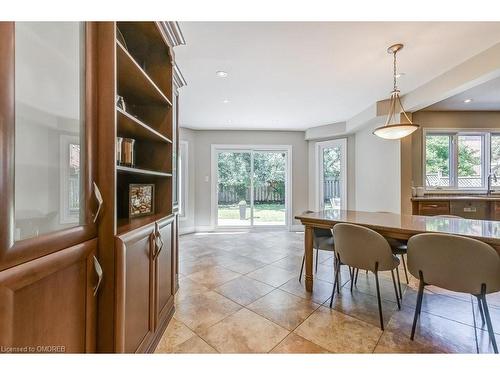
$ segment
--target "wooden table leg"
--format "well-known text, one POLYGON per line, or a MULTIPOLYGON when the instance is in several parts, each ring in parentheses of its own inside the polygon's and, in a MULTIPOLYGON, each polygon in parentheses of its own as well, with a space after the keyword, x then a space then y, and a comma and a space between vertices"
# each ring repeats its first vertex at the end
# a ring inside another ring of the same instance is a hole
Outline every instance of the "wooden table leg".
POLYGON ((305 248, 305 287, 308 292, 312 292, 313 288, 313 227, 309 226, 305 226, 305 240, 304 244, 305 248))

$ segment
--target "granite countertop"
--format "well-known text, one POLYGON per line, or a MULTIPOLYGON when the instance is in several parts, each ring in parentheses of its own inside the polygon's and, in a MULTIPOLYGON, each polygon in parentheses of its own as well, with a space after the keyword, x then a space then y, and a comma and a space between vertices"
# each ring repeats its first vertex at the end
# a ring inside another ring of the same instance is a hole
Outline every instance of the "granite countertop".
POLYGON ((490 195, 482 194, 464 194, 466 195, 458 194, 427 194, 422 197, 412 197, 411 200, 414 201, 453 201, 457 200, 468 201, 472 200, 485 201, 500 201, 500 194, 494 194, 490 195))

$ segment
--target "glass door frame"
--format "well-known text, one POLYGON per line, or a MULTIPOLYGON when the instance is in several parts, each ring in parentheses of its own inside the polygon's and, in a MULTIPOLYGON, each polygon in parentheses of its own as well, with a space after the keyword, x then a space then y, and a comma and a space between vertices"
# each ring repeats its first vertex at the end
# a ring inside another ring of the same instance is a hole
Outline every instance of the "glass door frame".
POLYGON ((292 145, 249 145, 227 144, 211 144, 211 218, 210 225, 211 229, 222 229, 226 230, 231 229, 261 229, 286 228, 291 231, 292 219, 292 149, 292 145), (254 179, 251 175, 250 182, 251 212, 250 225, 240 226, 222 226, 218 224, 218 154, 222 152, 230 152, 251 153, 251 169, 250 173, 252 174, 254 170, 254 153, 259 152, 283 152, 286 154, 285 170, 285 222, 283 225, 254 225, 254 179))
POLYGON ((5 135, 0 140, 2 152, 0 174, 0 195, 2 199, 0 203, 0 271, 13 266, 81 243, 97 236, 97 224, 93 219, 93 215, 96 211, 96 206, 93 185, 97 175, 97 145, 96 141, 97 125, 96 106, 97 86, 97 32, 98 22, 83 22, 85 29, 85 107, 85 128, 80 135, 84 141, 84 153, 85 161, 82 176, 84 196, 84 221, 80 224, 73 227, 52 232, 19 241, 15 241, 15 210, 14 206, 15 178, 15 94, 15 76, 14 72, 15 62, 15 22, 1 22, 0 27, 0 44, 5 47, 3 60, 0 64, 0 82, 3 88, 0 92, 0 113, 4 114, 5 121, 0 122, 0 132, 5 135))
POLYGON ((340 209, 345 210, 347 209, 347 138, 336 139, 327 141, 317 142, 315 146, 315 201, 315 210, 317 211, 324 210, 323 186, 324 182, 323 173, 323 150, 327 148, 340 147, 341 151, 340 170, 341 168, 340 175, 341 185, 340 189, 341 197, 341 205, 340 209))

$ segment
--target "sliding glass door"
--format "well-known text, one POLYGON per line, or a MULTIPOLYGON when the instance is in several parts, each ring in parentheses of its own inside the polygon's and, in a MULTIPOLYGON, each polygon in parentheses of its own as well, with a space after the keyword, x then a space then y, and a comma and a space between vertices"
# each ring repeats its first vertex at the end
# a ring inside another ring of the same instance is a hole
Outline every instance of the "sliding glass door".
POLYGON ((286 226, 288 221, 287 217, 288 207, 287 201, 288 187, 288 150, 232 149, 219 149, 215 151, 217 173, 216 206, 216 225, 225 227, 278 226, 286 226))

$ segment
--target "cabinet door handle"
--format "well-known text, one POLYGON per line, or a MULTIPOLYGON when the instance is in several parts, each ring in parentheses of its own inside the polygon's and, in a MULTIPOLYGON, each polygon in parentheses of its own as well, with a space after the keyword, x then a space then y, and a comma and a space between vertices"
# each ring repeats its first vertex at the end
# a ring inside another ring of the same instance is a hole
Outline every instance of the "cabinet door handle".
POLYGON ((96 285, 93 290, 93 295, 96 296, 100 287, 103 277, 103 272, 102 268, 97 259, 95 256, 93 256, 93 260, 94 266, 95 271, 98 277, 98 281, 96 285))
POLYGON ((96 223, 97 220, 101 210, 103 203, 103 199, 100 191, 98 187, 94 181, 93 183, 93 189, 95 197, 98 203, 98 207, 96 212, 94 216, 93 223, 96 223))
POLYGON ((159 255, 163 247, 164 243, 162 239, 162 237, 159 231, 159 229, 157 229, 157 234, 156 234, 154 239, 155 243, 155 245, 157 249, 155 253, 155 259, 159 255))

